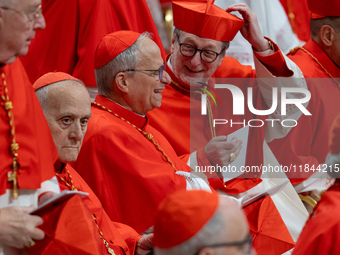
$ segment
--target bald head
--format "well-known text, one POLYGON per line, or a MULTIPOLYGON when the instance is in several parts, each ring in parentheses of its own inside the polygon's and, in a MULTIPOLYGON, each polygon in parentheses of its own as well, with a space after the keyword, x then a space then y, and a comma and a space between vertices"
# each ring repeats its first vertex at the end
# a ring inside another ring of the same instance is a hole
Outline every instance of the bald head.
POLYGON ((218 211, 220 212, 223 217, 223 221, 225 226, 226 232, 226 239, 228 242, 232 242, 244 239, 248 233, 248 226, 246 218, 243 212, 238 203, 234 200, 230 198, 224 196, 220 196, 218 211))
POLYGON ((59 156, 59 161, 66 163, 75 161, 77 159, 87 127, 87 123, 91 115, 91 101, 88 93, 84 85, 80 82, 76 80, 63 80, 43 87, 36 90, 36 93, 40 102, 57 148, 59 156))

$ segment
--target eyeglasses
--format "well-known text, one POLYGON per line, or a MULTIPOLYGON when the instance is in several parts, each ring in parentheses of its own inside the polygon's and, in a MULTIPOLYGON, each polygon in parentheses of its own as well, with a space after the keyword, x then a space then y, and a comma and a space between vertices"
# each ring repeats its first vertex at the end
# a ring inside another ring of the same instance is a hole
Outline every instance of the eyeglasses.
POLYGON ((36 10, 29 13, 26 13, 22 11, 17 10, 13 8, 7 7, 0 7, 0 8, 4 10, 8 10, 13 11, 25 17, 26 17, 29 22, 32 22, 36 20, 42 16, 42 11, 41 6, 40 4, 36 10))
POLYGON ((180 47, 180 51, 183 56, 188 57, 194 57, 198 50, 200 52, 200 56, 201 60, 207 63, 211 63, 215 61, 220 54, 224 51, 224 46, 220 53, 210 50, 202 50, 195 47, 189 44, 184 43, 180 43, 178 40, 178 43, 180 47))
POLYGON ((122 72, 136 72, 134 71, 145 72, 143 71, 154 72, 150 75, 152 76, 158 77, 156 76, 158 76, 159 80, 161 80, 163 76, 163 74, 166 68, 166 66, 165 61, 162 66, 159 69, 155 70, 147 70, 131 69, 123 71, 119 71, 122 72))
POLYGON ((251 254, 252 250, 252 245, 253 237, 249 234, 248 234, 245 239, 241 240, 242 241, 229 242, 216 244, 210 245, 205 246, 200 249, 202 249, 207 247, 210 248, 228 247, 237 246, 243 246, 244 254, 248 254, 247 255, 251 254))

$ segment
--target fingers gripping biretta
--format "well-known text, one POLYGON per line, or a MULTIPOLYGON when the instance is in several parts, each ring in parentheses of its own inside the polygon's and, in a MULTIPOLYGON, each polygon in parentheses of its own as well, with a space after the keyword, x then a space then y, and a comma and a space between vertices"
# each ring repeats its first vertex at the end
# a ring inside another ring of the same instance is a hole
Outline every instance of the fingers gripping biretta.
POLYGON ((174 26, 183 31, 194 34, 201 37, 221 41, 231 41, 235 36, 242 26, 244 22, 243 20, 227 12, 214 4, 214 0, 190 0, 182 1, 178 0, 172 2, 174 26))
POLYGON ((204 191, 193 190, 189 191, 184 190, 178 191, 172 194, 163 200, 159 206, 156 213, 154 228, 154 245, 162 249, 170 248, 179 245, 188 240, 200 231, 208 222, 212 218, 218 207, 219 199, 216 192, 212 193, 204 191))
POLYGON ((309 9, 311 12, 311 19, 315 19, 322 18, 328 16, 340 16, 340 0, 308 0, 308 5, 309 9))
POLYGON ((62 72, 58 72, 54 71, 56 72, 50 72, 45 74, 38 79, 36 81, 33 85, 33 89, 36 90, 40 88, 51 84, 54 83, 66 80, 74 80, 82 84, 83 84, 80 80, 66 73, 62 72))
POLYGON ((333 124, 330 130, 329 141, 329 147, 330 153, 335 154, 340 153, 340 114, 339 114, 333 123, 333 124))
POLYGON ((141 34, 131 31, 123 30, 119 31, 105 35, 99 43, 96 50, 94 63, 95 69, 97 69, 107 64, 117 56, 128 48, 134 43, 135 43, 138 38, 141 34))

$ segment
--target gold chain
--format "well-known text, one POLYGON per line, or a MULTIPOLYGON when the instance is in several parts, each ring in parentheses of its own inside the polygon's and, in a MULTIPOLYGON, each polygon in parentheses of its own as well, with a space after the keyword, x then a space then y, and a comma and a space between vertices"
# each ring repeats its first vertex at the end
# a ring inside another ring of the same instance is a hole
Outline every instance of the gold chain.
POLYGON ((214 118, 213 120, 213 116, 211 104, 209 100, 207 100, 208 116, 209 120, 209 124, 212 137, 212 138, 216 137, 216 133, 215 128, 213 124, 214 118))
POLYGON ((94 213, 92 216, 96 224, 96 226, 99 232, 99 235, 102 240, 104 244, 107 249, 108 253, 112 255, 115 255, 115 253, 113 249, 109 247, 109 243, 107 241, 103 236, 103 234, 101 230, 98 225, 97 221, 96 216, 94 213))
POLYGON ((167 155, 157 142, 154 139, 152 134, 144 131, 138 127, 122 117, 115 113, 111 110, 100 104, 96 102, 92 102, 92 104, 112 114, 116 117, 122 120, 131 125, 136 129, 148 140, 153 143, 158 151, 160 151, 168 163, 177 171, 176 167, 175 166, 167 155))
POLYGON ((176 82, 172 80, 171 79, 171 83, 183 90, 189 93, 191 92, 198 93, 200 92, 197 91, 193 91, 189 89, 185 88, 181 86, 176 82))
MULTIPOLYGON (((108 253, 112 255, 115 255, 114 251, 110 248, 108 243, 104 237, 103 238, 103 234, 98 225, 97 220, 95 214, 92 215, 92 216, 96 224, 96 226, 99 231, 99 235, 101 239, 102 239, 104 244, 107 249, 108 253)), ((74 187, 73 180, 73 179, 71 175, 67 169, 65 170, 67 171, 70 181, 71 185, 62 177, 57 173, 55 173, 58 178, 64 182, 67 186, 71 188, 72 191, 76 191, 78 190, 74 187)))
POLYGON ((17 170, 19 169, 19 165, 17 160, 18 156, 19 145, 16 141, 15 134, 15 126, 13 112, 12 113, 13 106, 12 102, 9 99, 8 92, 7 83, 5 79, 5 74, 1 73, 2 82, 4 90, 4 93, 5 94, 1 95, 1 104, 7 113, 7 121, 9 125, 10 129, 10 140, 11 142, 9 150, 10 155, 13 157, 13 161, 12 168, 13 172, 9 172, 7 173, 8 181, 12 181, 13 183, 13 199, 17 199, 18 197, 17 175, 17 170))
MULTIPOLYGON (((215 128, 213 124, 213 116, 212 109, 211 105, 210 100, 207 100, 208 116, 209 121, 209 125, 211 133, 212 138, 215 137, 216 137, 216 133, 215 128)), ((171 83, 180 88, 188 92, 192 92, 202 94, 206 94, 205 92, 201 90, 197 91, 192 91, 189 89, 185 88, 181 86, 176 82, 172 80, 171 83)), ((206 89, 206 86, 205 87, 206 89)))
POLYGON ((332 78, 337 85, 340 90, 340 82, 335 79, 328 71, 318 60, 314 55, 307 50, 305 48, 301 47, 298 46, 297 48, 302 50, 306 53, 311 57, 312 57, 315 62, 322 68, 324 72, 326 72, 329 77, 332 78))
POLYGON ((74 186, 72 177, 68 170, 66 169, 67 172, 70 180, 71 185, 66 181, 68 180, 66 180, 57 173, 54 174, 61 180, 69 187, 70 187, 72 191, 77 191, 77 190, 74 186))

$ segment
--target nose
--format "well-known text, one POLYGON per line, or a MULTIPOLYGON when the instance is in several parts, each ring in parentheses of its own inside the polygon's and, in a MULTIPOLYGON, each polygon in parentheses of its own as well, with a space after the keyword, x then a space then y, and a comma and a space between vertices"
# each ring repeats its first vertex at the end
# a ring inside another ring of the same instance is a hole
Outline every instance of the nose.
POLYGON ((171 83, 171 79, 169 75, 165 70, 163 73, 163 75, 161 81, 162 83, 169 84, 171 83))
POLYGON ((44 29, 46 28, 46 24, 45 19, 42 13, 41 14, 38 18, 34 20, 34 28, 35 30, 40 29, 44 29))
POLYGON ((70 133, 69 132, 69 137, 70 139, 74 139, 76 141, 82 141, 83 137, 84 137, 84 133, 82 127, 80 123, 76 123, 76 122, 72 125, 72 129, 70 133))
POLYGON ((192 58, 191 57, 191 62, 192 66, 199 66, 197 65, 201 64, 200 50, 199 52, 198 50, 192 58))

